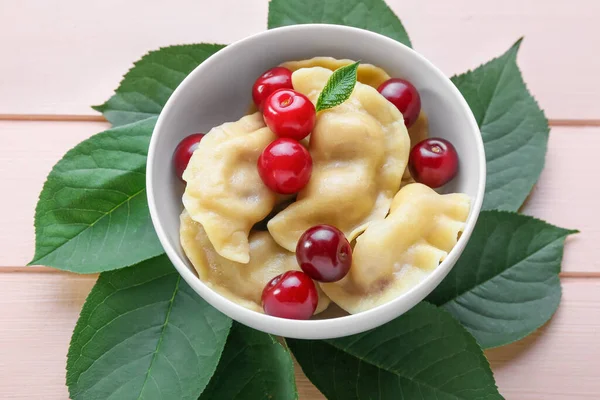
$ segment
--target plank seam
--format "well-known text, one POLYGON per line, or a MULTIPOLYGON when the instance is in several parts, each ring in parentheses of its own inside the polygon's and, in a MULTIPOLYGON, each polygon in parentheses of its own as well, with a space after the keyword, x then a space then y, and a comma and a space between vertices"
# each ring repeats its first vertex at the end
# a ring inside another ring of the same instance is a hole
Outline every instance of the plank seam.
MULTIPOLYGON (((0 266, 0 273, 47 273, 70 274, 76 274, 76 273, 44 266, 0 266)), ((600 278, 600 271, 583 271, 579 272, 573 271, 566 271, 559 274, 560 278, 565 279, 589 279, 600 278)), ((80 275, 88 275, 86 274, 77 274, 80 275)))
MULTIPOLYGON (((37 121, 60 122, 108 122, 102 115, 96 115, 92 114, 88 115, 62 114, 0 114, 0 121, 37 121)), ((600 127, 600 119, 549 119, 549 127, 600 127)))

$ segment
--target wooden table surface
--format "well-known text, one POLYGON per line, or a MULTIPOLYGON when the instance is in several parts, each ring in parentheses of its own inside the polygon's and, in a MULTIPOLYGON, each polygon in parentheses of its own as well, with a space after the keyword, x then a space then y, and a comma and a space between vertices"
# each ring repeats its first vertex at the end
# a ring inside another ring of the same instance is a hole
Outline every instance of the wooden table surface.
MULTIPOLYGON (((73 145, 110 126, 88 106, 105 101, 134 60, 149 50, 173 44, 201 42, 229 43, 265 29, 268 0, 174 0, 168 3, 156 0, 100 0, 95 2, 74 0, 0 0, 0 179, 2 190, 0 206, 0 399, 66 399, 65 365, 68 343, 80 309, 96 278, 61 272, 44 267, 24 267, 34 252, 33 212, 41 186, 52 165, 73 145)), ((600 2, 593 0, 500 1, 460 0, 451 1, 387 0, 402 19, 416 48, 449 75, 467 70, 505 51, 519 36, 526 36, 518 59, 526 82, 552 123, 545 171, 522 211, 561 226, 582 231, 567 240, 562 272, 563 300, 553 320, 530 337, 509 346, 487 352, 501 392, 508 400, 600 399, 600 258, 593 251, 600 241, 600 217, 597 212, 600 191, 597 179, 600 142, 600 58, 598 54, 600 2)), ((301 400, 323 398, 298 369, 297 379, 301 400)))

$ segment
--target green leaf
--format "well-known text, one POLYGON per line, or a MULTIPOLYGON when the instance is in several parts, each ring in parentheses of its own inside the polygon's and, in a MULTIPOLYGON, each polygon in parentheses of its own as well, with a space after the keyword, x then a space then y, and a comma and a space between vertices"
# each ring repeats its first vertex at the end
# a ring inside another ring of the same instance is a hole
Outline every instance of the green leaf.
POLYGON ((35 214, 36 244, 35 255, 30 264, 39 264, 80 273, 94 273, 129 266, 164 252, 154 231, 146 201, 145 176, 147 149, 156 118, 151 119, 100 133, 82 142, 65 154, 50 173, 40 195, 35 214))
POLYGON ((487 160, 487 178, 483 209, 497 209, 515 211, 522 205, 538 178, 543 168, 549 132, 548 123, 541 109, 528 91, 516 62, 516 57, 521 41, 520 39, 507 53, 474 70, 451 79, 466 99, 474 114, 482 134, 487 160))
POLYGON ((316 105, 316 112, 331 108, 341 104, 350 98, 357 80, 357 70, 360 62, 356 62, 339 68, 333 72, 319 96, 316 105))
POLYGON ((138 61, 134 65, 124 77, 114 95, 102 105, 94 106, 93 109, 102 112, 105 118, 114 126, 119 126, 148 118, 159 114, 169 97, 185 77, 194 69, 209 57, 225 47, 225 45, 215 44, 194 44, 172 46, 149 52, 138 61))
POLYGON ((548 321, 559 305, 561 294, 559 275, 565 237, 577 231, 559 228, 528 216, 506 212, 488 211, 481 213, 472 236, 460 258, 447 277, 426 300, 444 308, 457 318, 475 337, 482 347, 487 348, 504 345, 523 338, 548 321))
POLYGON ((322 23, 351 26, 368 30, 384 35, 411 47, 411 43, 407 33, 399 19, 383 0, 271 0, 269 4, 268 17, 268 29, 284 26, 299 24, 322 23))
POLYGON ((140 399, 170 399, 195 400, 207 385, 217 366, 231 326, 231 320, 204 302, 183 280, 164 255, 126 269, 101 274, 85 303, 73 334, 67 358, 67 382, 71 400, 106 399, 133 400, 140 399))
POLYGON ((330 400, 377 399, 469 400, 482 399, 493 400, 502 398, 498 392, 487 360, 474 339, 460 324, 445 311, 427 303, 420 303, 402 316, 376 329, 348 337, 319 341, 287 340, 288 345, 308 378, 330 400))
POLYGON ((212 379, 207 387, 200 397, 200 400, 218 399, 285 400, 298 399, 295 382, 293 361, 288 351, 271 335, 254 330, 238 323, 234 322, 220 362, 212 379))

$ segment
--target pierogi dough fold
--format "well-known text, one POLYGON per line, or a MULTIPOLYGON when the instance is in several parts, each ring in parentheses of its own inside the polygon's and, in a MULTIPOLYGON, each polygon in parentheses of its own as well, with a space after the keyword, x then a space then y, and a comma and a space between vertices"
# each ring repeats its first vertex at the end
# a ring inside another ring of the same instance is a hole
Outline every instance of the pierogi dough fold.
MULTIPOLYGON (((268 224, 269 231, 277 243, 289 251, 295 251, 297 242, 302 233, 314 225, 323 224, 333 225, 342 231, 350 241, 361 233, 373 221, 382 220, 388 212, 393 197, 399 189, 409 154, 410 140, 401 114, 396 107, 370 86, 357 82, 351 97, 340 105, 318 113, 315 127, 310 137, 308 148, 313 160, 312 176, 307 186, 298 193, 297 200, 270 220, 268 224)), ((314 104, 333 71, 320 67, 298 69, 292 76, 294 89, 307 95, 314 104)))
POLYGON ((353 314, 362 312, 393 300, 418 284, 437 268, 440 262, 444 260, 458 240, 459 234, 463 231, 470 207, 470 197, 461 193, 441 195, 425 185, 414 183, 403 187, 394 198, 389 214, 384 220, 373 222, 362 235, 357 238, 353 253, 353 262, 349 274, 338 282, 320 284, 324 292, 343 309, 353 314))
POLYGON ((267 216, 275 205, 276 194, 267 188, 260 178, 257 167, 258 157, 266 146, 277 138, 265 124, 261 113, 257 112, 242 118, 238 121, 223 124, 210 130, 204 137, 193 154, 183 177, 187 184, 182 200, 185 207, 192 219, 202 224, 207 235, 218 254, 230 260, 247 264, 250 260, 248 236, 253 225, 267 216))
MULTIPOLYGON (((337 59, 330 57, 315 57, 310 59, 286 62, 280 65, 287 68, 293 72, 301 68, 322 67, 333 71, 343 66, 354 63, 354 60, 344 59, 337 59)), ((388 73, 384 70, 371 64, 364 64, 360 63, 357 72, 357 80, 362 83, 373 87, 376 89, 384 82, 391 78, 388 73)), ((411 148, 419 142, 429 137, 428 130, 428 121, 425 112, 421 111, 417 120, 408 130, 411 143, 411 148)), ((406 168, 402 180, 402 186, 415 182, 411 176, 408 168, 406 168)))
MULTIPOLYGON (((264 287, 273 277, 290 270, 300 270, 294 254, 289 252, 277 245, 267 231, 254 231, 250 233, 249 240, 250 261, 246 264, 235 262, 220 256, 216 251, 201 224, 192 220, 185 210, 180 217, 180 238, 181 244, 188 258, 195 268, 201 280, 213 290, 232 301, 249 309, 262 313, 261 296, 264 287)), ((316 313, 325 310, 330 303, 328 298, 316 284, 319 294, 319 301, 316 313)))
MULTIPOLYGON (((294 72, 299 69, 304 68, 321 67, 333 71, 341 67, 354 63, 355 61, 347 59, 337 59, 330 57, 314 57, 314 58, 303 60, 286 62, 280 65, 294 72)), ((384 82, 390 78, 386 71, 371 64, 365 64, 361 63, 358 67, 357 72, 357 80, 363 84, 371 86, 376 89, 384 82)))
MULTIPOLYGON (((428 119, 424 111, 421 111, 417 119, 413 125, 408 129, 408 133, 410 138, 411 146, 410 144, 411 149, 418 143, 428 138, 429 137, 428 126, 428 119)), ((402 186, 415 182, 410 173, 409 168, 406 168, 403 175, 402 182, 402 186)))

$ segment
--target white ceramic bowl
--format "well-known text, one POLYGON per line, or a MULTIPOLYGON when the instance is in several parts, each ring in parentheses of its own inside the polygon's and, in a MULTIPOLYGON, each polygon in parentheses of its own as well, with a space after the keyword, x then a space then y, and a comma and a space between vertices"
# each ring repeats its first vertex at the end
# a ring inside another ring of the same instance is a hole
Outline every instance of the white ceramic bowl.
POLYGON ((359 29, 333 25, 312 24, 280 28, 260 33, 230 45, 201 64, 182 82, 167 102, 159 118, 150 143, 147 170, 147 190, 151 216, 158 236, 168 256, 187 283, 210 304, 233 319, 259 330, 291 338, 318 339, 340 337, 365 331, 386 323, 407 311, 427 296, 448 273, 463 250, 473 230, 482 204, 486 176, 484 151, 480 132, 471 111, 463 97, 447 77, 422 56, 400 43, 381 35, 359 29), (462 236, 450 254, 428 278, 403 295, 388 303, 362 313, 331 318, 302 321, 276 318, 246 309, 214 292, 198 279, 179 242, 179 216, 182 210, 182 187, 175 175, 172 163, 173 151, 181 139, 194 132, 207 132, 213 127, 229 121, 235 121, 245 114, 251 101, 251 90, 253 82, 262 72, 285 61, 305 59, 316 56, 326 56, 358 60, 381 67, 394 77, 406 78, 416 86, 420 93, 423 107, 429 118, 431 135, 445 138, 451 141, 457 149, 460 160, 459 175, 443 190, 447 192, 460 192, 468 194, 472 200, 472 207, 462 236))

